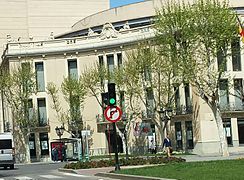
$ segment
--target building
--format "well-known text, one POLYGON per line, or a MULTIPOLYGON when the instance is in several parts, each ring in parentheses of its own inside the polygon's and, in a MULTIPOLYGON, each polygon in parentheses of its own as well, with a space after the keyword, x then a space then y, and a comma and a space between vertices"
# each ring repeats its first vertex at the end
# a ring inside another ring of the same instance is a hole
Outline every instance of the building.
MULTIPOLYGON (((13 67, 27 61, 34 62, 33 67, 37 73, 37 81, 41 82, 41 87, 37 93, 32 95, 31 100, 34 108, 35 106, 39 113, 39 125, 35 132, 31 133, 29 140, 35 144, 32 147, 32 157, 41 160, 50 158, 50 143, 58 138, 54 127, 62 125, 57 119, 55 112, 51 107, 52 103, 50 96, 46 93, 45 88, 48 82, 52 82, 59 86, 62 84, 63 78, 69 76, 70 73, 75 73, 78 77, 85 68, 93 66, 95 62, 104 63, 105 67, 112 68, 120 64, 122 59, 126 58, 126 51, 134 48, 140 41, 154 38, 155 33, 152 27, 155 8, 161 4, 157 1, 147 1, 143 2, 106 10, 83 18, 72 25, 70 31, 61 33, 54 38, 42 40, 30 40, 14 42, 8 42, 3 55, 3 63, 7 63, 9 67, 13 67), (47 144, 43 150, 43 144, 47 144)), ((209 109, 203 101, 192 92, 191 86, 184 86, 182 85, 176 95, 176 100, 179 104, 179 108, 171 120, 169 128, 175 149, 189 151, 199 154, 219 154, 219 142, 216 124, 209 109), (195 118, 191 103, 198 103, 200 108, 198 112, 199 116, 195 118)), ((90 148, 90 154, 95 155, 111 153, 113 147, 111 127, 108 122, 103 119, 103 111, 94 97, 90 96, 85 99, 82 119, 86 127, 89 126, 93 132, 92 135, 92 144, 90 148)), ((226 121, 224 123, 230 152, 236 153, 244 151, 242 145, 244 141, 243 133, 244 129, 244 111, 239 101, 232 96, 229 96, 228 101, 229 105, 236 104, 229 109, 232 113, 223 114, 226 121)), ((130 139, 128 145, 131 152, 144 152, 148 148, 146 140, 147 134, 144 135, 144 142, 140 148, 133 141, 136 135, 137 123, 151 118, 146 114, 142 113, 140 121, 135 121, 130 125, 130 139)), ((236 80, 242 82, 244 77, 242 70, 244 69, 243 61, 244 57, 241 54, 240 62, 236 64, 230 60, 227 64, 228 70, 235 76, 236 80)), ((144 125, 154 129, 152 134, 149 139, 155 138, 158 146, 162 146, 159 136, 158 129, 147 121, 144 125)), ((3 103, 3 119, 4 125, 12 123, 8 107, 3 103)), ((233 7, 237 10, 239 14, 243 14, 243 10, 244 4, 237 1, 231 1, 233 7)), ((123 143, 120 137, 120 151, 123 152, 123 143)), ((72 136, 65 132, 62 138, 69 138, 72 136)), ((63 98, 61 106, 68 107, 63 98)), ((31 32, 35 32, 36 28, 30 28, 31 32)), ((120 127, 122 133, 125 127, 120 127)), ((104 1, 105 6, 106 8, 106 1, 104 1)))

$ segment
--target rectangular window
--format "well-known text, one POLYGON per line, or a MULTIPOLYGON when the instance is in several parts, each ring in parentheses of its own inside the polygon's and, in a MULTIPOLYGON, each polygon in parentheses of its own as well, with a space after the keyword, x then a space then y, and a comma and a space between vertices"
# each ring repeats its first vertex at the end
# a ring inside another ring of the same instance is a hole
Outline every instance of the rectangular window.
POLYGON ((239 144, 244 145, 244 119, 239 119, 237 120, 238 126, 238 130, 239 144))
POLYGON ((220 107, 221 109, 225 109, 229 107, 229 95, 228 84, 228 80, 224 79, 225 80, 220 80, 219 87, 220 103, 220 107))
POLYGON ((49 146, 48 133, 40 133, 39 135, 40 141, 41 155, 49 155, 49 146))
MULTIPOLYGON (((21 64, 21 70, 23 74, 23 71, 26 75, 27 73, 30 74, 32 73, 31 68, 31 66, 29 62, 25 62, 21 64)), ((30 88, 32 87, 28 84, 30 84, 30 79, 28 78, 24 78, 24 76, 22 80, 23 92, 28 92, 26 91, 31 90, 30 88)))
POLYGON ((39 126, 46 126, 47 124, 47 116, 46 107, 46 103, 45 99, 40 99, 36 100, 38 101, 38 114, 39 126))
POLYGON ((234 87, 235 103, 235 110, 243 110, 242 98, 243 94, 243 90, 242 79, 234 79, 234 87))
POLYGON ((232 139, 231 124, 231 120, 229 119, 223 119, 224 132, 227 140, 227 144, 230 145, 234 145, 232 143, 232 139))
MULTIPOLYGON (((102 55, 100 56, 98 56, 99 63, 98 61, 99 65, 98 63, 99 72, 103 72, 104 64, 104 60, 102 55)), ((104 80, 104 74, 103 73, 99 73, 100 81, 101 86, 103 86, 104 82, 105 78, 104 80)))
POLYGON ((33 120, 34 118, 34 114, 33 103, 32 99, 29 99, 28 102, 28 115, 29 121, 33 120))
POLYGON ((107 63, 108 71, 111 75, 113 73, 114 69, 114 56, 112 55, 107 55, 107 63))
POLYGON ((188 149, 193 149, 194 147, 193 138, 193 134, 192 121, 187 121, 185 122, 186 136, 186 143, 187 143, 186 145, 188 149))
POLYGON ((177 114, 181 114, 182 112, 181 105, 180 104, 180 100, 179 87, 174 87, 175 96, 175 100, 176 112, 177 114))
POLYGON ((75 59, 71 59, 73 60, 68 60, 68 69, 69 77, 76 79, 78 79, 77 63, 77 60, 75 59))
POLYGON ((146 101, 147 107, 147 117, 153 117, 154 99, 153 90, 150 88, 149 87, 146 91, 147 95, 146 93, 147 97, 146 101))
POLYGON ((190 90, 189 83, 186 83, 184 87, 185 97, 186 112, 187 113, 192 113, 192 107, 190 95, 190 90))
POLYGON ((99 63, 99 67, 102 67, 104 64, 104 60, 102 55, 100 56, 98 56, 99 63))
POLYGON ((44 73, 44 69, 43 62, 36 62, 35 65, 36 75, 37 91, 42 92, 46 91, 45 90, 45 86, 44 73))
POLYGON ((241 38, 237 37, 239 38, 234 39, 231 44, 232 61, 233 71, 241 71, 241 56, 240 45, 240 41, 239 39, 241 38))
POLYGON ((227 71, 227 64, 225 54, 227 52, 223 52, 226 50, 223 50, 221 47, 217 52, 217 56, 218 70, 221 71, 227 71))
POLYGON ((182 142, 182 133, 181 122, 175 122, 175 130, 176 144, 176 149, 178 150, 182 150, 183 149, 182 142))
POLYGON ((122 66, 122 53, 118 53, 117 56, 118 64, 118 68, 121 68, 122 66))
POLYGON ((12 141, 13 140, 9 139, 2 140, 4 139, 0 140, 0 149, 12 149, 12 141))
POLYGON ((122 116, 122 120, 125 120, 126 118, 126 116, 125 111, 126 113, 125 109, 126 111, 125 106, 125 92, 124 91, 120 91, 119 97, 120 95, 119 101, 120 99, 119 103, 123 113, 122 116))

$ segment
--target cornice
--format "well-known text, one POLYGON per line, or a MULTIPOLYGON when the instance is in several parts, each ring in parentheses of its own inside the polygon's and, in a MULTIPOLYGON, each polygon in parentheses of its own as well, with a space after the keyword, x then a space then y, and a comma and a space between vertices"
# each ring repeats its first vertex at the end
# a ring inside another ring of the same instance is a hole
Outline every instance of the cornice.
POLYGON ((26 56, 24 57, 41 55, 58 54, 74 52, 81 52, 96 51, 104 49, 119 47, 137 43, 137 42, 155 37, 155 31, 152 26, 147 26, 134 29, 126 28, 120 31, 116 31, 110 23, 106 23, 101 33, 99 34, 90 32, 88 36, 84 37, 80 37, 59 39, 52 39, 44 41, 39 41, 17 42, 9 42, 6 47, 5 52, 3 56, 5 60, 5 58, 17 57, 26 56))

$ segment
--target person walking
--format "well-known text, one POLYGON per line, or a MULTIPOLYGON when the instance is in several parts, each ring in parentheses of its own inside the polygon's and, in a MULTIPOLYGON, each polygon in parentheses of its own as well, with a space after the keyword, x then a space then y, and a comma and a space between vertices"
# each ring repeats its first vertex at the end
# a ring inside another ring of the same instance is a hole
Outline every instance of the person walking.
POLYGON ((171 145, 171 141, 168 134, 167 134, 164 140, 163 145, 163 149, 165 146, 166 149, 167 157, 171 157, 172 146, 171 145))
POLYGON ((66 145, 63 145, 62 148, 62 162, 65 161, 66 161, 66 145))

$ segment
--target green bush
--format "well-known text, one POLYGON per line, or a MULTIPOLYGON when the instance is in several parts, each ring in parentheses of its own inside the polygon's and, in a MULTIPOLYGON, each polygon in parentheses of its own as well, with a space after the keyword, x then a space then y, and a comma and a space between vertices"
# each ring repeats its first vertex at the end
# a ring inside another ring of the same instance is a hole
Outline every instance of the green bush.
MULTIPOLYGON (((154 157, 139 157, 129 158, 128 160, 124 159, 125 158, 119 160, 119 162, 121 166, 136 165, 157 164, 168 163, 177 162, 175 163, 181 162, 185 162, 185 159, 176 157, 172 157, 168 158, 164 157, 156 156, 154 157)), ((106 167, 110 167, 115 165, 115 160, 111 160, 111 159, 109 160, 92 161, 86 162, 80 162, 70 163, 66 164, 64 168, 71 169, 84 169, 95 168, 106 167)))

